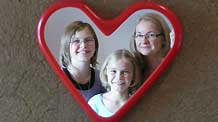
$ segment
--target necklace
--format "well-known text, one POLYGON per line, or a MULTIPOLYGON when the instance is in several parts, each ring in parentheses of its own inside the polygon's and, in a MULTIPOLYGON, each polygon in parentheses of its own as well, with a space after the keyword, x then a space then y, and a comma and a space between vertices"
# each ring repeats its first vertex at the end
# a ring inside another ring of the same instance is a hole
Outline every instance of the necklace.
POLYGON ((89 78, 87 83, 83 84, 80 83, 76 81, 73 77, 72 72, 71 74, 71 69, 69 70, 66 68, 63 69, 64 71, 72 82, 75 87, 80 90, 88 90, 93 86, 95 77, 95 72, 93 68, 90 68, 90 73, 91 71, 90 76, 91 74, 90 78, 89 78))
POLYGON ((81 84, 75 81, 75 82, 79 88, 79 90, 89 90, 91 85, 91 80, 90 82, 91 78, 90 78, 86 84, 81 84))

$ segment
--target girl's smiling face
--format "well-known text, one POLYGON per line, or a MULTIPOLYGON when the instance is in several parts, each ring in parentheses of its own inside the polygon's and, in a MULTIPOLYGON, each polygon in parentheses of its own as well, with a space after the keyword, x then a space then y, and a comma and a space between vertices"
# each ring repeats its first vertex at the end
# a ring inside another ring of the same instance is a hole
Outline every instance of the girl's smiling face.
POLYGON ((90 61, 90 60, 93 56, 95 52, 95 41, 92 34, 90 30, 87 27, 83 29, 84 30, 78 31, 76 32, 75 35, 72 36, 70 44, 70 51, 71 57, 73 60, 77 59, 75 60, 82 61, 90 61))
POLYGON ((107 77, 108 82, 111 87, 111 91, 121 92, 128 91, 128 89, 130 86, 133 79, 133 67, 132 63, 130 63, 126 58, 122 58, 118 60, 111 59, 111 60, 108 65, 107 68, 107 73, 106 71, 107 77))

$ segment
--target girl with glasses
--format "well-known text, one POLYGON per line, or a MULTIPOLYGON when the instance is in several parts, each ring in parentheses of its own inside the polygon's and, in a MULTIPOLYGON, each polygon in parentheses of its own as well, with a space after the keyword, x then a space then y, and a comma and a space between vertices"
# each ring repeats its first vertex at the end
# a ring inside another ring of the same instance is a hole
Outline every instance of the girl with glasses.
POLYGON ((65 31, 61 39, 60 58, 59 60, 61 67, 66 74, 72 82, 72 83, 81 93, 87 101, 94 95, 97 94, 104 92, 105 90, 102 86, 99 77, 99 71, 95 69, 95 67, 97 63, 97 58, 98 48, 99 46, 97 37, 92 27, 87 23, 85 23, 80 21, 76 21, 71 23, 65 28, 65 31))

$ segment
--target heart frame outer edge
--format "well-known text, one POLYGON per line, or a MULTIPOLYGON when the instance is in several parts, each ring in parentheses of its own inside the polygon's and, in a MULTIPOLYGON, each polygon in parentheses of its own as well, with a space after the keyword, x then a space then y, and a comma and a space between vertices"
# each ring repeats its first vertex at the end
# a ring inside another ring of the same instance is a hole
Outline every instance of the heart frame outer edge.
POLYGON ((72 1, 68 0, 60 0, 50 5, 42 14, 40 18, 37 26, 36 33, 37 38, 39 47, 44 56, 50 65, 61 81, 75 99, 76 101, 92 120, 94 122, 115 122, 120 121, 121 117, 131 109, 135 105, 142 95, 146 93, 151 87, 157 79, 166 69, 178 53, 180 49, 182 40, 182 27, 176 14, 172 12, 169 8, 162 4, 154 2, 142 2, 140 1, 133 4, 128 7, 121 13, 116 18, 110 19, 105 20, 96 15, 94 11, 87 5, 81 0, 76 0, 72 1), (121 23, 125 20, 133 13, 138 10, 145 9, 152 9, 157 11, 163 14, 171 23, 175 33, 175 40, 173 46, 167 54, 164 59, 160 64, 144 82, 143 84, 136 92, 113 116, 109 117, 102 117, 96 114, 87 103, 80 93, 76 89, 71 83, 71 82, 61 69, 59 65, 50 51, 45 42, 44 33, 45 26, 48 19, 54 12, 65 7, 74 7, 79 9, 83 11, 96 25, 104 34, 108 36, 118 28, 121 23))

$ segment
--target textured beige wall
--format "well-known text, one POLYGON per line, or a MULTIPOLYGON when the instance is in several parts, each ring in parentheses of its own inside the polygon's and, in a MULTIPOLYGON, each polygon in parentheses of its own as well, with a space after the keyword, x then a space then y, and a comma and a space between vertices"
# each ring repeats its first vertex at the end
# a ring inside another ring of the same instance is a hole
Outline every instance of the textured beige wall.
MULTIPOLYGON (((141 100, 123 119, 124 122, 190 122, 218 122, 218 42, 218 0, 155 0, 165 4, 177 14, 181 21, 184 31, 184 35, 182 47, 180 52, 176 59, 167 71, 163 74, 159 80, 149 92, 145 94, 141 100)), ((0 7, 0 98, 0 122, 77 122, 90 121, 86 114, 82 111, 78 105, 68 92, 48 65, 41 53, 36 42, 35 31, 39 17, 45 8, 56 0, 1 0, 0 7)), ((85 2, 95 9, 99 15, 105 18, 110 18, 116 16, 126 7, 135 1, 134 0, 102 0, 85 0, 85 2), (106 1, 107 5, 103 4, 106 1)))

